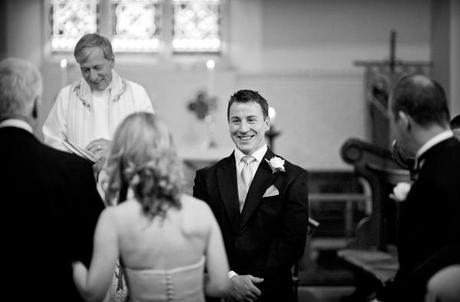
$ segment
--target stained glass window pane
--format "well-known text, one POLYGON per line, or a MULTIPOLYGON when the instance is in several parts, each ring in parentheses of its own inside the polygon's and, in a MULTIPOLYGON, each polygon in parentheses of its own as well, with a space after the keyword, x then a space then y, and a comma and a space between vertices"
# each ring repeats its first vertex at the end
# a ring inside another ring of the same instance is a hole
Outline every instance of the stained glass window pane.
POLYGON ((160 43, 161 15, 161 10, 160 1, 156 0, 114 0, 112 8, 113 18, 113 35, 112 44, 115 51, 130 52, 146 52, 157 51, 160 43))
POLYGON ((51 38, 51 51, 72 51, 76 43, 83 35, 88 33, 97 32, 97 10, 98 0, 82 0, 78 1, 72 0, 51 0, 50 5, 51 38))
POLYGON ((174 11, 173 18, 173 38, 172 45, 175 52, 219 52, 221 47, 220 30, 220 12, 221 0, 173 0, 173 7, 174 11))

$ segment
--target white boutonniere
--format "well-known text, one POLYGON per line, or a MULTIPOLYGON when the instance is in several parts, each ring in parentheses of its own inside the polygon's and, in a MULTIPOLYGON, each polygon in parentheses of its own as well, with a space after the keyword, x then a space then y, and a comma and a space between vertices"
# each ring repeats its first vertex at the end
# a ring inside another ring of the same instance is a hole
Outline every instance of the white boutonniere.
POLYGON ((271 168, 272 169, 272 173, 283 172, 285 172, 285 166, 284 168, 285 160, 282 159, 278 157, 274 156, 269 160, 265 159, 271 168))
POLYGON ((393 193, 390 194, 390 198, 398 202, 402 202, 405 201, 410 190, 411 186, 411 184, 404 182, 399 182, 393 189, 393 193))

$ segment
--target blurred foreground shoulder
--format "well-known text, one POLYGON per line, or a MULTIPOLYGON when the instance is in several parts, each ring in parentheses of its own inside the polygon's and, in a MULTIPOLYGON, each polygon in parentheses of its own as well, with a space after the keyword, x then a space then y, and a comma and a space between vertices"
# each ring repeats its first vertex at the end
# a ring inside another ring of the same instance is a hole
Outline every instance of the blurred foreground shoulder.
POLYGON ((202 215, 206 216, 208 215, 212 215, 211 209, 210 208, 207 203, 202 200, 189 195, 184 194, 182 198, 182 205, 183 207, 189 209, 187 210, 193 211, 194 215, 202 215))

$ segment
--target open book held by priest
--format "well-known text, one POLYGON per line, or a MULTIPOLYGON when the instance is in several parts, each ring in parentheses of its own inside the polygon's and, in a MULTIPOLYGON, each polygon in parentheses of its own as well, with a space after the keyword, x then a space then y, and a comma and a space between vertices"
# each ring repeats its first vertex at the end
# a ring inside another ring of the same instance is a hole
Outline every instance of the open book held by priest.
POLYGON ((89 152, 89 151, 82 148, 78 146, 73 144, 70 142, 66 140, 65 139, 62 143, 66 149, 67 149, 71 152, 92 162, 95 163, 97 160, 93 153, 89 152))

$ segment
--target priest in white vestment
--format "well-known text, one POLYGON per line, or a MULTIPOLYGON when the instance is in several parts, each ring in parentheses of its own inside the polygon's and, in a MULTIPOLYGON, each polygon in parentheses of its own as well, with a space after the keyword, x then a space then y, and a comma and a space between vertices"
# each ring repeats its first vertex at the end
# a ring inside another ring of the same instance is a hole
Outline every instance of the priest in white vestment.
POLYGON ((111 44, 109 40, 97 34, 89 34, 82 37, 76 45, 74 52, 75 59, 80 66, 82 77, 81 79, 61 89, 53 106, 43 126, 44 142, 60 150, 68 151, 63 144, 63 140, 84 149, 95 155, 96 160, 104 159, 110 145, 111 138, 120 122, 128 115, 134 112, 142 111, 153 112, 153 107, 150 99, 145 90, 141 85, 123 78, 113 69, 115 60, 111 44))
MULTIPOLYGON (((71 144, 71 150, 95 162, 94 169, 98 177, 97 189, 103 199, 105 194, 103 187, 104 180, 106 175, 103 169, 115 130, 125 117, 134 112, 144 111, 153 113, 153 106, 145 90, 141 85, 123 78, 113 70, 115 60, 111 44, 109 40, 97 34, 87 34, 80 39, 75 48, 74 53, 75 58, 80 67, 82 78, 75 82, 61 89, 53 106, 43 126, 43 131, 45 143, 60 150, 69 151, 62 143, 71 144), (77 149, 84 149, 90 153, 88 158, 86 152, 77 149)), ((121 271, 117 268, 112 286, 103 302, 120 302, 125 300, 127 295, 126 284, 121 275, 121 271)))

